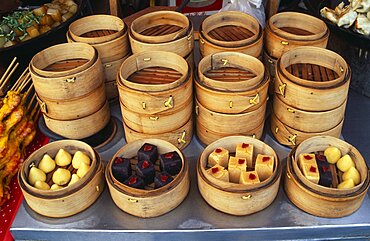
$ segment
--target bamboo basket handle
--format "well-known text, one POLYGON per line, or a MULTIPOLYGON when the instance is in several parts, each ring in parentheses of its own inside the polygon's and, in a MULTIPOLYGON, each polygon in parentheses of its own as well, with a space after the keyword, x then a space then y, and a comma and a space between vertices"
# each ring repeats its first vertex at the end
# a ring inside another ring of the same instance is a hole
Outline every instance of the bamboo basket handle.
MULTIPOLYGON (((279 135, 281 135, 285 141, 281 142, 281 144, 286 145, 292 146, 296 146, 296 142, 298 135, 293 133, 290 133, 288 129, 286 129, 284 125, 279 125, 278 127, 277 123, 275 126, 272 126, 274 132, 278 135, 278 133, 282 133, 279 135)), ((276 119, 278 118, 276 117, 275 117, 276 119)))
POLYGON ((40 98, 39 97, 36 93, 36 98, 40 106, 41 112, 45 114, 48 114, 48 111, 47 104, 40 98))

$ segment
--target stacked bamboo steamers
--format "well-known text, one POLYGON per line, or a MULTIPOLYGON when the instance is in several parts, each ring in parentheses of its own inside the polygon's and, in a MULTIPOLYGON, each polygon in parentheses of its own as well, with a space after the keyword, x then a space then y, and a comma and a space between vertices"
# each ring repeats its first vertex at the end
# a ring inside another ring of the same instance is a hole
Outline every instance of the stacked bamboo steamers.
POLYGON ((350 68, 342 57, 335 53, 325 49, 314 47, 298 47, 287 52, 277 61, 276 70, 276 76, 274 86, 274 93, 273 110, 271 114, 271 130, 278 142, 284 145, 293 146, 312 136, 327 135, 339 138, 342 129, 351 73, 350 68))
POLYGON ((146 52, 149 51, 166 51, 175 53, 186 59, 192 69, 194 67, 193 50, 194 45, 193 30, 192 24, 185 15, 172 11, 158 11, 156 12, 148 13, 134 20, 131 25, 130 30, 129 38, 132 51, 133 54, 146 52))
POLYGON ((175 53, 158 51, 148 51, 135 54, 126 59, 121 66, 117 81, 118 82, 119 96, 126 141, 129 142, 140 139, 151 138, 164 139, 181 149, 186 147, 190 143, 193 130, 193 125, 192 112, 193 108, 192 81, 192 71, 185 59, 175 53))
POLYGON ((201 57, 216 53, 228 51, 244 53, 258 58, 262 54, 263 36, 263 32, 261 27, 256 19, 249 15, 238 11, 225 11, 207 17, 202 23, 199 30, 199 46, 201 57))
POLYGON ((109 15, 92 15, 77 20, 70 25, 67 34, 67 39, 69 43, 76 42, 87 43, 96 49, 102 62, 104 69, 105 83, 107 98, 109 99, 113 99, 118 96, 116 84, 116 75, 122 63, 130 54, 130 49, 128 37, 128 28, 123 21, 123 20, 117 17, 109 15))
POLYGON ((273 15, 266 23, 264 37, 264 47, 265 51, 263 57, 265 64, 273 82, 275 75, 275 67, 277 59, 281 57, 283 53, 300 46, 310 46, 326 48, 329 36, 329 31, 325 23, 321 20, 312 16, 305 14, 293 12, 284 12, 273 15))
POLYGON ((91 136, 98 132, 106 126, 110 119, 110 114, 109 105, 107 101, 105 91, 103 66, 100 59, 95 49, 89 45, 84 43, 67 43, 50 47, 36 54, 31 60, 29 68, 46 126, 55 133, 66 138, 76 139, 80 139, 91 136))

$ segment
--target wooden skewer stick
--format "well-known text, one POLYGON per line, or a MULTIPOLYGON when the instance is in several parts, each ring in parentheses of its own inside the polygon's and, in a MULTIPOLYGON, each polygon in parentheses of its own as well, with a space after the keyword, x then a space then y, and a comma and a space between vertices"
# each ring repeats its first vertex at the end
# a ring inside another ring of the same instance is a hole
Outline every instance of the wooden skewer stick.
MULTIPOLYGON (((10 65, 9 65, 7 69, 0 80, 0 83, 3 83, 4 80, 8 74, 9 70, 10 72, 13 67, 13 65, 17 59, 17 57, 15 57, 12 61, 10 65)), ((14 72, 13 70, 12 72, 14 72)))
POLYGON ((31 83, 31 84, 30 89, 32 85, 33 86, 32 82, 31 82, 32 78, 29 78, 27 79, 21 84, 17 90, 20 94, 28 84, 31 83))
POLYGON ((19 65, 19 63, 16 63, 14 67, 10 72, 6 78, 0 82, 1 84, 0 88, 2 89, 7 83, 12 75, 19 65))
POLYGON ((14 84, 11 89, 13 91, 17 90, 21 84, 22 84, 25 79, 30 78, 30 74, 29 72, 24 76, 22 78, 22 76, 19 78, 18 79, 14 84))
MULTIPOLYGON (((29 71, 28 67, 26 68, 25 69, 22 74, 21 74, 16 82, 12 87, 13 89, 13 86, 17 83, 19 79, 23 79, 28 72, 29 74, 28 69, 29 71)), ((5 81, 0 88, 1 90, 5 85, 5 81)))

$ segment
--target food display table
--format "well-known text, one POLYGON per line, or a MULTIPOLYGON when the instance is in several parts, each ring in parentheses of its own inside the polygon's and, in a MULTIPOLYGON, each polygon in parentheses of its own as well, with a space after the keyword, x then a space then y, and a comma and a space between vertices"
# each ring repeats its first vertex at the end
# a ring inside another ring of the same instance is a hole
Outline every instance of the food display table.
MULTIPOLYGON (((224 214, 210 207, 202 198, 197 187, 196 164, 203 147, 194 136, 190 145, 183 151, 190 165, 191 190, 183 203, 171 212, 157 218, 143 219, 132 216, 123 212, 112 202, 107 186, 95 204, 81 213, 68 218, 57 219, 44 217, 32 212, 24 200, 10 229, 15 240, 139 240, 282 240, 305 240, 309 239, 332 240, 368 240, 370 236, 370 201, 368 192, 360 209, 352 215, 343 218, 329 219, 312 216, 300 210, 289 201, 283 189, 282 182, 277 198, 269 207, 262 211, 251 215, 239 217, 224 214)), ((344 127, 342 134, 344 139, 355 146, 363 155, 369 165, 370 152, 368 148, 370 140, 365 138, 370 134, 370 99, 350 91, 344 127)), ((106 163, 125 142, 121 128, 118 128, 117 135, 107 146, 99 151, 103 159, 106 163)), ((285 162, 289 149, 278 144, 269 133, 269 118, 267 118, 264 135, 261 139, 274 148, 281 160, 285 162)), ((120 111, 117 103, 111 104, 114 115, 120 119, 120 111)))

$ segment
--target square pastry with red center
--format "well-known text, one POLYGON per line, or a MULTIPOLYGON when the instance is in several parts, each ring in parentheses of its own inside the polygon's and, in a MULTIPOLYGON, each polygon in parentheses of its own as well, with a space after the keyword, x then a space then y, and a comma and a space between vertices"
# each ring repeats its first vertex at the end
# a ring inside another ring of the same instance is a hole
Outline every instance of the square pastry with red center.
POLYGON ((239 183, 242 184, 249 185, 253 184, 260 183, 260 180, 257 172, 255 171, 245 171, 241 172, 239 183))
POLYGON ((311 164, 315 165, 316 161, 316 157, 315 154, 313 154, 301 153, 299 156, 298 160, 298 164, 300 168, 302 164, 311 164))
POLYGON ((228 168, 229 173, 229 177, 230 181, 235 183, 239 183, 240 175, 242 171, 247 171, 247 163, 246 158, 236 157, 232 157, 232 155, 229 159, 228 168))
POLYGON ((136 165, 136 174, 144 180, 145 184, 148 184, 153 183, 155 175, 155 168, 153 164, 149 161, 147 160, 143 160, 145 161, 139 161, 136 165))
POLYGON ((318 184, 320 179, 320 176, 315 154, 310 154, 302 153, 299 155, 298 164, 298 165, 303 175, 310 181, 314 183, 318 184))
POLYGON ((208 174, 212 175, 213 177, 224 181, 229 182, 229 172, 224 167, 217 164, 212 167, 206 170, 208 174))
POLYGON ((152 162, 154 165, 158 158, 158 150, 157 146, 147 143, 146 143, 138 150, 137 155, 138 161, 142 161, 146 160, 152 162))
POLYGON ((211 167, 217 164, 224 167, 225 169, 228 165, 229 157, 229 152, 227 149, 220 147, 218 148, 216 148, 208 157, 208 166, 211 167))
POLYGON ((236 147, 236 157, 246 158, 247 162, 247 166, 251 168, 252 166, 253 168, 253 146, 252 144, 244 143, 238 143, 236 147))
POLYGON ((263 181, 267 179, 272 175, 274 168, 274 158, 273 156, 258 154, 256 160, 255 166, 255 170, 258 174, 260 181, 263 181))
POLYGON ((145 183, 143 179, 137 175, 135 174, 132 175, 127 179, 126 180, 124 183, 126 185, 131 187, 140 189, 144 189, 145 185, 145 183))
POLYGON ((171 152, 170 152, 163 154, 162 154, 159 156, 160 164, 161 171, 165 171, 169 173, 171 175, 177 175, 180 171, 182 167, 182 161, 180 155, 175 151, 171 152))
POLYGON ((113 162, 112 167, 112 172, 115 179, 122 183, 130 176, 131 176, 132 172, 130 159, 126 158, 118 157, 116 157, 113 162))
POLYGON ((168 173, 164 171, 162 172, 157 174, 154 180, 155 186, 155 188, 159 188, 164 186, 168 184, 172 181, 173 181, 173 177, 168 173))

